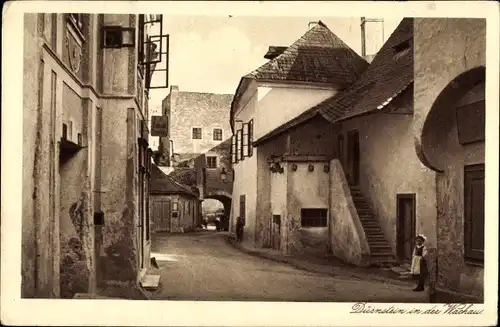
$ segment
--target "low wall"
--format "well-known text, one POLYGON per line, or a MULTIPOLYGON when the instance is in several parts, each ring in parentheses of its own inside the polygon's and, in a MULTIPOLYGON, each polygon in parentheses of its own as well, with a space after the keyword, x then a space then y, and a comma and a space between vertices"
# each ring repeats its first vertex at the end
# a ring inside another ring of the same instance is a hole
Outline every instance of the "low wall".
POLYGON ((330 162, 330 197, 329 205, 330 236, 331 250, 333 255, 346 262, 360 266, 369 266, 370 251, 366 237, 358 215, 351 197, 346 178, 340 163, 336 158, 330 162))

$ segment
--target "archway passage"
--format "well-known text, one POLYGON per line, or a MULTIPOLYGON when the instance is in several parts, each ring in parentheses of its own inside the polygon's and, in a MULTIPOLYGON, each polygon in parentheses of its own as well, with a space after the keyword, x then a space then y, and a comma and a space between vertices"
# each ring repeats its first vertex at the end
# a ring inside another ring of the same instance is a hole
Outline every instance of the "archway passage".
POLYGON ((484 248, 485 152, 485 66, 478 66, 455 77, 437 96, 424 122, 421 138, 421 147, 419 155, 423 163, 436 172, 437 236, 437 285, 458 292, 466 293, 482 299, 484 286, 483 276, 484 248))
POLYGON ((204 200, 202 204, 203 209, 204 203, 208 200, 215 200, 219 201, 222 205, 223 213, 222 217, 220 218, 221 222, 221 226, 222 230, 227 231, 229 230, 229 221, 231 206, 231 195, 224 191, 215 191, 209 193, 205 195, 204 200))
POLYGON ((485 66, 480 66, 460 74, 448 84, 436 98, 426 118, 422 129, 421 140, 421 145, 417 152, 422 163, 435 171, 440 172, 444 170, 448 160, 447 156, 462 151, 464 146, 484 141, 485 128, 484 123, 484 104, 485 66))

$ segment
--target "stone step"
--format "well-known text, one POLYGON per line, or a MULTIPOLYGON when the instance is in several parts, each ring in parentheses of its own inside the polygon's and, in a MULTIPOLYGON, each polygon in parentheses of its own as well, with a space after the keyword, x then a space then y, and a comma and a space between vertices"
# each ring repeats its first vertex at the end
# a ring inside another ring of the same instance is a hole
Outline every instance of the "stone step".
POLYGON ((370 247, 381 248, 379 247, 387 248, 391 248, 388 242, 387 241, 383 241, 379 240, 381 241, 376 241, 368 242, 370 247))
POLYGON ((391 257, 395 259, 395 257, 393 253, 388 251, 376 251, 371 253, 371 257, 377 258, 378 257, 391 257))

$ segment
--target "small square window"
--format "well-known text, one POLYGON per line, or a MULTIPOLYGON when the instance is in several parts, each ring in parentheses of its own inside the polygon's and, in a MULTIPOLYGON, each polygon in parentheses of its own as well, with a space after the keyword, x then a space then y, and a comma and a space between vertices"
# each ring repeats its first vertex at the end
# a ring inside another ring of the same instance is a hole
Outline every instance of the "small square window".
POLYGON ((222 141, 223 137, 222 129, 216 128, 217 129, 213 129, 213 140, 216 141, 222 141))
POLYGON ((301 227, 327 227, 327 209, 313 208, 302 208, 301 211, 301 227))
POLYGON ((207 168, 217 168, 217 157, 215 156, 207 156, 206 159, 207 164, 207 168))
POLYGON ((192 139, 202 139, 202 128, 192 128, 192 139))

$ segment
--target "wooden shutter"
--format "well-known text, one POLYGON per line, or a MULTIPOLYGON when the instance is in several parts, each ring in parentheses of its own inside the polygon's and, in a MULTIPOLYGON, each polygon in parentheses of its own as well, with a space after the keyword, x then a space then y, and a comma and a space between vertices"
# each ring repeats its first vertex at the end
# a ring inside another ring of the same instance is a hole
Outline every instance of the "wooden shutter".
POLYGON ((241 147, 242 152, 241 155, 242 159, 248 156, 248 136, 249 124, 247 123, 243 123, 242 128, 242 149, 241 147))
POLYGON ((241 157, 242 151, 242 131, 241 129, 237 131, 236 144, 236 151, 237 153, 236 158, 236 162, 242 160, 242 155, 241 157))
POLYGON ((239 132, 239 156, 240 160, 243 160, 244 158, 243 153, 244 155, 243 146, 243 129, 240 129, 239 132))
POLYGON ((251 157, 253 154, 253 144, 252 146, 253 140, 253 119, 249 121, 248 126, 248 142, 247 153, 248 157, 251 157))
POLYGON ((464 208, 464 250, 466 258, 473 260, 480 261, 484 260, 484 202, 485 198, 484 173, 484 165, 478 165, 466 166, 464 174, 464 201, 465 199, 464 208))
POLYGON ((236 135, 232 135, 231 138, 231 161, 232 163, 236 163, 236 135))

